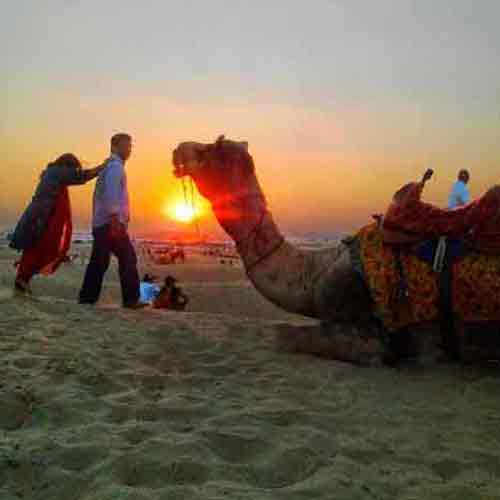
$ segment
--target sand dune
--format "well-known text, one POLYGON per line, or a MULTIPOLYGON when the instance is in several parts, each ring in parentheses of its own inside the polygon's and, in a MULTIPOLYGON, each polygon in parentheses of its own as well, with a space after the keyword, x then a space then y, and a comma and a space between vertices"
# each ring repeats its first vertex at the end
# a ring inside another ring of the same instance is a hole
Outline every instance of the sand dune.
POLYGON ((364 368, 281 351, 276 341, 277 325, 285 323, 296 328, 313 322, 278 310, 255 293, 241 269, 200 258, 163 269, 142 264, 142 270, 178 276, 191 298, 190 310, 182 313, 163 311, 130 311, 119 308, 119 289, 115 269, 110 269, 99 307, 78 306, 75 301, 84 268, 80 265, 63 266, 54 278, 34 280, 35 301, 13 298, 11 291, 13 253, 0 249, 0 393, 0 499, 11 500, 17 498, 76 500, 155 499, 422 499, 500 499, 500 405, 499 374, 496 367, 478 368, 444 365, 432 367, 364 368))

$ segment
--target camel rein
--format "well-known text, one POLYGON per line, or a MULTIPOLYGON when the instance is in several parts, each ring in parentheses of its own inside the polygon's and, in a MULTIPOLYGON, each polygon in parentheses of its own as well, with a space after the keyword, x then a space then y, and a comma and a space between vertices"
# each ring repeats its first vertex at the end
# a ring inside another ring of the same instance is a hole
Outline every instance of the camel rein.
MULTIPOLYGON (((258 243, 259 238, 264 239, 262 236, 262 229, 266 216, 270 213, 267 208, 262 211, 258 221, 245 237, 240 240, 235 240, 236 246, 243 249, 244 247, 247 252, 252 242, 257 256, 256 260, 245 267, 246 274, 249 275, 254 268, 281 248, 285 241, 284 237, 280 235, 275 245, 274 245, 267 251, 260 255, 258 255, 258 243), (253 240, 251 242, 251 236, 254 236, 253 240)), ((182 182, 183 194, 186 205, 190 205, 194 215, 196 212, 194 191, 194 187, 192 179, 190 179, 191 196, 191 200, 188 201, 187 186, 183 177, 182 182)), ((199 235, 199 227, 196 220, 196 225, 199 235)))
POLYGON ((281 248, 285 241, 284 237, 280 235, 275 245, 260 255, 258 255, 258 243, 259 238, 262 238, 262 230, 266 216, 269 214, 269 210, 264 209, 255 225, 248 233, 245 238, 239 240, 235 240, 237 247, 247 250, 250 248, 250 245, 253 241, 253 247, 257 254, 257 259, 244 268, 246 273, 248 276, 254 268, 281 248), (251 239, 253 235, 253 239, 251 239))
POLYGON ((185 178, 181 179, 185 206, 190 207, 193 217, 198 237, 200 237, 200 230, 198 221, 198 217, 196 204, 195 199, 195 193, 194 184, 192 178, 189 179, 190 193, 190 200, 188 200, 186 181, 185 178))

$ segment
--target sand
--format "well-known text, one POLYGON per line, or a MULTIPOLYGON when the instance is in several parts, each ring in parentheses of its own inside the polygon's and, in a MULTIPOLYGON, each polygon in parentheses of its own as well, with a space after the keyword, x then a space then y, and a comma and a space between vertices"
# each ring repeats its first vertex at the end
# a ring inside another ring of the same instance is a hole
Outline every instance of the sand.
POLYGON ((215 259, 189 256, 187 264, 154 268, 141 261, 141 270, 177 276, 192 299, 187 312, 122 310, 119 306, 119 288, 115 266, 109 270, 100 306, 79 306, 75 300, 85 267, 80 264, 64 265, 54 277, 34 280, 35 302, 12 297, 14 252, 0 248, 0 494, 2 500, 22 498, 50 500, 187 499, 466 499, 500 499, 500 396, 498 368, 449 365, 365 368, 281 350, 276 339, 281 324, 290 325, 290 332, 313 322, 278 310, 253 290, 240 267, 222 265, 215 259))

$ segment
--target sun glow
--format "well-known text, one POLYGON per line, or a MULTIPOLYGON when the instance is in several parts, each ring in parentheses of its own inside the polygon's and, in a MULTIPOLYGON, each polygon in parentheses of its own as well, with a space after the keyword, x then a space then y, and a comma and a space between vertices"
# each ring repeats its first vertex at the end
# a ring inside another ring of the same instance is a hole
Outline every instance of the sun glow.
POLYGON ((189 223, 193 221, 200 216, 199 209, 185 202, 179 201, 172 205, 165 207, 164 212, 168 217, 172 218, 178 222, 189 223))

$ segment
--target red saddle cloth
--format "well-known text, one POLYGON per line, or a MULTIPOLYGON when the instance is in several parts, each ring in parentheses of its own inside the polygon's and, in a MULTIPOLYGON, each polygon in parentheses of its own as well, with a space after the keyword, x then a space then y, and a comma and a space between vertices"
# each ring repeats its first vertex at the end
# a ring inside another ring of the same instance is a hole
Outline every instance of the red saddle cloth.
POLYGON ((447 236, 465 240, 480 252, 491 254, 500 254, 500 186, 495 186, 488 190, 483 196, 464 206, 454 209, 443 209, 421 201, 423 183, 417 182, 406 185, 396 192, 383 220, 383 242, 395 244, 413 243, 424 240, 447 236))

